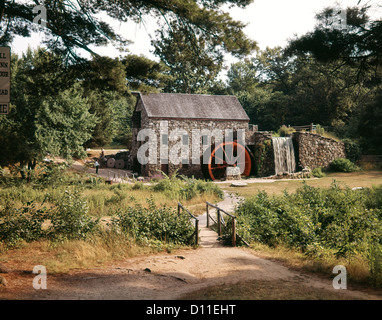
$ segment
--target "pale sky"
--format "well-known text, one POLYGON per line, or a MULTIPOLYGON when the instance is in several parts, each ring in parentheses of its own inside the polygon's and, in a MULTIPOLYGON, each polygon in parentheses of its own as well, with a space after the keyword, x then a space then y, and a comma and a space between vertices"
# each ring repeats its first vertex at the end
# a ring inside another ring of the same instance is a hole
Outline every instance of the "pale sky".
MULTIPOLYGON (((252 4, 245 9, 234 8, 229 10, 233 19, 242 21, 249 25, 245 28, 245 32, 249 37, 257 42, 260 49, 265 49, 266 47, 285 46, 288 39, 293 38, 295 34, 302 35, 313 29, 316 22, 314 16, 325 7, 332 6, 337 4, 341 7, 356 6, 359 0, 341 0, 337 1, 329 0, 255 0, 252 4)), ((131 53, 138 54, 142 54, 152 59, 158 60, 151 52, 150 38, 149 34, 153 35, 156 28, 155 22, 147 19, 144 24, 136 25, 133 23, 127 23, 121 24, 117 22, 113 24, 121 35, 135 43, 127 47, 131 53)), ((25 51, 29 44, 34 48, 39 44, 40 40, 38 35, 30 39, 20 38, 15 41, 12 45, 12 51, 19 54, 25 51)), ((114 57, 121 55, 115 48, 108 48, 93 48, 97 53, 114 57)), ((361 0, 360 6, 367 3, 378 4, 377 0, 365 1, 367 0, 361 0)), ((379 19, 382 15, 380 6, 377 14, 379 19)), ((230 63, 234 60, 228 57, 226 62, 230 63)))

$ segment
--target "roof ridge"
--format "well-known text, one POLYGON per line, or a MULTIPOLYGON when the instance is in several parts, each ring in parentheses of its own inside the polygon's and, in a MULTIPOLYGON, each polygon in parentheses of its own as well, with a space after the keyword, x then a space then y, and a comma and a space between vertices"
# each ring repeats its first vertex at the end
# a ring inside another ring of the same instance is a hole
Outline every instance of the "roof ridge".
POLYGON ((151 93, 147 94, 139 94, 138 96, 141 100, 149 118, 169 118, 218 120, 242 120, 249 121, 249 118, 236 96, 232 95, 190 94, 180 93, 151 93))

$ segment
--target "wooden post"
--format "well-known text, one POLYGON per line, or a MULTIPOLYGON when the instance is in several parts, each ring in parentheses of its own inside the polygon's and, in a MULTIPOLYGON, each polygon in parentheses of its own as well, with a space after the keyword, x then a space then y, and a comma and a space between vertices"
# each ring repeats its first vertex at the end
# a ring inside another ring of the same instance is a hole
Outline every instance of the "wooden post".
POLYGON ((232 218, 232 246, 236 247, 236 218, 232 218))
POLYGON ((207 220, 207 228, 209 228, 209 207, 207 202, 206 206, 206 210, 207 220))
POLYGON ((180 203, 178 203, 178 217, 180 214, 180 203))
POLYGON ((310 132, 313 133, 313 123, 311 123, 310 126, 310 132))
POLYGON ((199 243, 199 221, 197 218, 195 221, 195 238, 196 236, 195 240, 195 244, 198 245, 199 243))
POLYGON ((217 209, 217 218, 218 222, 217 220, 218 224, 218 236, 221 236, 221 216, 220 211, 221 210, 217 209))

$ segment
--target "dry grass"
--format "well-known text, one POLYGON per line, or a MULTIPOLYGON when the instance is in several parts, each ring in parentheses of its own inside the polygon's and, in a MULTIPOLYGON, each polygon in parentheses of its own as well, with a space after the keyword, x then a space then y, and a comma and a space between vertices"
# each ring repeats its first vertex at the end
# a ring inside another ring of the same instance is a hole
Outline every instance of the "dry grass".
MULTIPOLYGON (((90 189, 88 190, 84 190, 83 195, 88 202, 91 216, 100 217, 113 215, 114 211, 119 209, 137 204, 147 207, 147 199, 153 197, 154 201, 157 206, 167 206, 177 208, 178 200, 170 198, 163 193, 159 192, 154 192, 147 189, 139 190, 123 190, 116 193, 110 189, 90 189)), ((189 200, 180 201, 182 204, 195 215, 201 215, 205 210, 205 205, 206 201, 215 202, 219 200, 215 194, 207 194, 199 195, 189 200)))
POLYGON ((346 266, 349 282, 355 285, 362 285, 368 282, 370 277, 369 264, 366 258, 358 255, 347 258, 335 258, 333 254, 328 254, 319 258, 313 258, 305 255, 299 251, 288 248, 284 246, 270 247, 266 245, 258 243, 252 243, 250 250, 254 251, 257 256, 279 262, 288 267, 299 271, 314 272, 312 273, 320 274, 325 277, 328 275, 332 274, 333 267, 337 265, 342 265, 346 266))
POLYGON ((135 245, 134 240, 130 239, 123 235, 119 235, 115 233, 109 233, 105 232, 94 236, 90 239, 84 240, 73 240, 61 242, 39 241, 21 244, 18 248, 2 251, 0 263, 5 263, 8 267, 14 271, 31 271, 35 265, 44 265, 48 269, 50 273, 64 273, 74 269, 81 269, 101 266, 112 261, 157 252, 156 248, 135 245))

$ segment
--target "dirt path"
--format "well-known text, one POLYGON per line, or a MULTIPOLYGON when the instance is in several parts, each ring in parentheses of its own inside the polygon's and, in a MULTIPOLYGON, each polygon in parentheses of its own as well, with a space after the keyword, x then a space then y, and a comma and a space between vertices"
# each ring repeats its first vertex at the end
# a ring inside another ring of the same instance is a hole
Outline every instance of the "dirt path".
MULTIPOLYGON (((334 290, 330 279, 325 280, 291 270, 278 263, 258 257, 249 249, 241 248, 224 247, 217 240, 217 234, 205 227, 205 216, 200 216, 201 244, 199 249, 182 250, 171 254, 161 254, 128 259, 105 267, 79 271, 73 271, 64 275, 47 275, 47 290, 34 290, 31 285, 35 275, 29 274, 21 278, 10 279, 9 284, 5 289, 0 289, 0 297, 7 299, 44 299, 55 300, 66 299, 75 300, 82 299, 93 300, 97 299, 152 300, 173 300, 181 298, 187 293, 217 285, 234 284, 245 281, 269 281, 280 284, 304 285, 319 290, 328 290, 339 294, 348 299, 382 299, 379 297, 360 292, 348 290, 334 290)), ((236 204, 237 198, 227 197, 218 205, 228 211, 236 204)))

